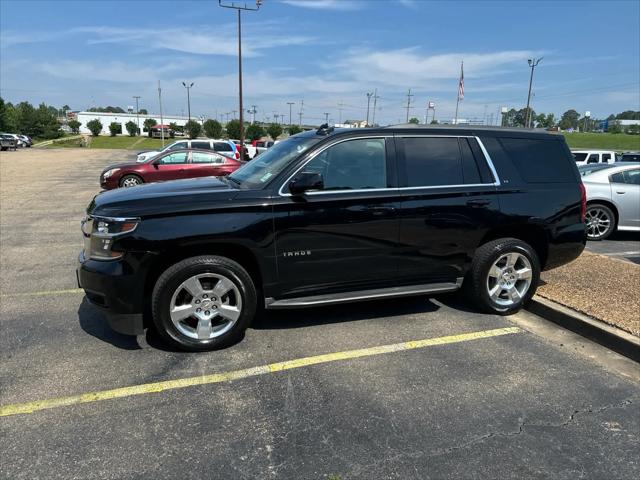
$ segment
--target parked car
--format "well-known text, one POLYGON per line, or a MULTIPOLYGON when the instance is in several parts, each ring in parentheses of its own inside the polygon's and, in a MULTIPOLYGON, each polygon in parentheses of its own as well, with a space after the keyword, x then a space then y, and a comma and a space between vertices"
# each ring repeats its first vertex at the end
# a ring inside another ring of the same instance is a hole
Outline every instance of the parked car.
POLYGON ((23 145, 26 147, 31 147, 33 142, 32 141, 31 137, 24 135, 18 135, 19 138, 23 141, 23 145))
POLYGON ((18 135, 16 134, 6 133, 2 135, 6 135, 13 138, 16 142, 16 145, 18 148, 22 148, 26 147, 24 140, 18 135))
POLYGON ((617 158, 617 154, 613 151, 599 150, 572 150, 572 153, 575 159, 577 165, 593 164, 604 163, 611 163, 615 162, 617 158))
POLYGON ((586 214, 588 240, 604 240, 617 230, 626 231, 640 231, 640 163, 617 164, 609 168, 594 172, 583 179, 587 195, 587 209, 586 214))
POLYGON ((620 162, 640 162, 640 152, 626 152, 621 155, 618 160, 620 162))
POLYGON ((0 150, 3 151, 9 150, 11 149, 15 151, 17 148, 17 140, 12 136, 8 134, 0 134, 0 150))
POLYGON ((515 313, 534 295, 541 271, 563 265, 578 257, 585 247, 585 191, 563 136, 520 129, 405 127, 336 130, 325 126, 287 138, 228 176, 170 182, 99 194, 89 205, 83 224, 85 247, 79 258, 78 281, 90 301, 103 309, 112 328, 126 334, 139 334, 146 327, 154 327, 169 344, 189 351, 225 347, 240 339, 258 309, 311 307, 370 299, 451 292, 463 287, 479 310, 502 315, 515 313))
POLYGON ((239 160, 240 156, 233 142, 226 140, 202 139, 190 139, 188 140, 182 140, 174 142, 168 145, 163 149, 159 151, 147 151, 139 152, 137 156, 137 162, 143 162, 161 153, 174 150, 193 148, 196 149, 212 150, 220 154, 233 159, 239 160))
POLYGON ((586 176, 598 171, 616 166, 616 164, 603 163, 605 164, 587 164, 578 166, 578 170, 581 176, 586 176))
POLYGON ((207 176, 220 176, 227 175, 243 165, 240 161, 226 157, 210 150, 182 149, 184 150, 171 150, 160 154, 144 162, 124 163, 106 167, 100 175, 100 184, 103 189, 108 190, 120 187, 131 187, 147 183, 170 180, 183 179, 207 176))

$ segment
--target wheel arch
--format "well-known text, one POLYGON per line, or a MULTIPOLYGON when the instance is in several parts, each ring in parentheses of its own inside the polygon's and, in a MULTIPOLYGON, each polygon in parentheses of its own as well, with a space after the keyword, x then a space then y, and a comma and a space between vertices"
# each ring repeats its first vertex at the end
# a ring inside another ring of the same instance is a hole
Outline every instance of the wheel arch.
POLYGON ((540 262, 541 270, 544 270, 549 254, 549 240, 548 235, 542 226, 534 225, 517 225, 513 226, 508 226, 492 229, 485 235, 478 247, 478 248, 487 243, 500 238, 515 238, 523 241, 530 245, 536 253, 540 262))
MULTIPOLYGON (((248 247, 240 245, 227 243, 206 243, 197 245, 180 245, 166 250, 159 253, 156 260, 150 266, 147 274, 145 280, 144 292, 145 298, 150 298, 154 287, 161 274, 169 267, 187 258, 205 255, 214 255, 226 257, 240 264, 249 274, 254 282, 256 290, 262 292, 263 279, 262 272, 256 256, 248 247)), ((259 300, 262 295, 258 295, 259 300)))

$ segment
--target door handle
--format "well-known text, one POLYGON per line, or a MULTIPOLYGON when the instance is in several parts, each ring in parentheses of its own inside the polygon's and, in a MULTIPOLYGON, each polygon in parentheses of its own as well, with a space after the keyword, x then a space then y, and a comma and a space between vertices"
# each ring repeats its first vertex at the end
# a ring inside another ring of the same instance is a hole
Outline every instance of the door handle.
POLYGON ((467 205, 473 207, 484 207, 488 206, 491 202, 490 200, 484 199, 477 199, 473 200, 470 200, 466 202, 467 205))
POLYGON ((617 194, 624 194, 627 192, 625 191, 616 191, 617 194))
POLYGON ((395 211, 395 207, 385 207, 379 206, 377 207, 370 207, 366 209, 367 211, 372 213, 374 215, 383 215, 383 214, 395 211))

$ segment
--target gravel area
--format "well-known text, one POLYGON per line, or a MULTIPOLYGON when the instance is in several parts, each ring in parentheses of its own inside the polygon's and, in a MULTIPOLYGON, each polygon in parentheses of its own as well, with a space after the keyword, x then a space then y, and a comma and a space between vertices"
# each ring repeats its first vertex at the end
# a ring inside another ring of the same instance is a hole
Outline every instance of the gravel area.
POLYGON ((640 265, 587 252, 584 252, 577 260, 569 264, 542 274, 543 283, 537 291, 538 295, 620 328, 636 336, 640 336, 640 265))

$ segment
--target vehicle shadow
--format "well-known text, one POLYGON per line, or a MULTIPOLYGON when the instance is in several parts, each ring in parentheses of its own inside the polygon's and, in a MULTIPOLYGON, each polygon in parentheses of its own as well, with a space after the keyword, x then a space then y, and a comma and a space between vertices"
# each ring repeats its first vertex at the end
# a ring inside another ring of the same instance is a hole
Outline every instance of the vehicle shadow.
POLYGON ((374 318, 426 313, 437 311, 440 307, 429 298, 422 296, 349 303, 341 305, 327 306, 321 306, 304 309, 278 310, 264 310, 254 319, 251 328, 259 330, 284 329, 293 329, 321 325, 374 319, 374 318))
POLYGON ((118 348, 129 350, 136 350, 141 348, 135 336, 123 335, 112 330, 109 326, 103 313, 89 302, 85 296, 78 309, 78 318, 81 328, 87 333, 97 338, 118 348))

